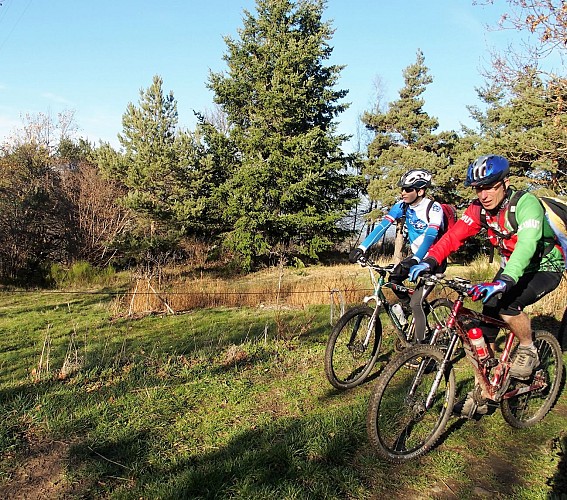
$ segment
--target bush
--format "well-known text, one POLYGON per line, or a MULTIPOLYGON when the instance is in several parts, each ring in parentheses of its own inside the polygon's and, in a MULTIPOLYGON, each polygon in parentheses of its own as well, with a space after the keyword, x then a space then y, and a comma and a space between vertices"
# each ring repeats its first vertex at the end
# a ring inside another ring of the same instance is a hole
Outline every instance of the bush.
POLYGON ((76 288, 98 285, 107 285, 113 282, 116 275, 116 271, 112 266, 108 266, 102 269, 98 269, 87 262, 79 261, 72 265, 69 269, 65 269, 62 265, 55 263, 51 265, 49 272, 48 281, 57 288, 78 287, 76 288))

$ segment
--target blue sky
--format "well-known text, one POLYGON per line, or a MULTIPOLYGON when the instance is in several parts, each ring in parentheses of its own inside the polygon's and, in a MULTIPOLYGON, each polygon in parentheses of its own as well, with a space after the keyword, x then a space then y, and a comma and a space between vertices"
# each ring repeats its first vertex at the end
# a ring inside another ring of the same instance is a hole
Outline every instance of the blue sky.
MULTIPOLYGON (((195 124, 193 110, 213 109, 212 95, 206 87, 209 71, 224 71, 225 35, 237 37, 245 8, 255 13, 255 0, 98 0, 1 0, 0 13, 0 144, 16 129, 22 127, 22 115, 42 113, 53 115, 66 110, 73 110, 80 135, 97 144, 101 140, 118 147, 117 134, 122 131, 121 118, 129 102, 138 103, 140 89, 149 87, 156 73, 163 78, 164 91, 172 90, 178 103, 179 126, 192 129, 195 124)), ((339 132, 356 135, 360 128, 358 116, 373 106, 376 78, 380 79, 385 102, 396 100, 403 83, 402 70, 415 61, 417 49, 421 49, 434 80, 425 93, 426 111, 440 120, 440 130, 459 130, 461 123, 472 125, 465 106, 478 104, 475 88, 484 84, 480 69, 488 66, 490 49, 505 46, 512 41, 513 33, 487 31, 485 24, 495 25, 507 4, 502 0, 496 0, 497 6, 474 6, 472 0, 401 1, 379 0, 328 0, 325 16, 336 30, 331 43, 334 48, 331 63, 346 65, 337 88, 350 90, 345 102, 352 103, 350 109, 338 117, 339 132)))

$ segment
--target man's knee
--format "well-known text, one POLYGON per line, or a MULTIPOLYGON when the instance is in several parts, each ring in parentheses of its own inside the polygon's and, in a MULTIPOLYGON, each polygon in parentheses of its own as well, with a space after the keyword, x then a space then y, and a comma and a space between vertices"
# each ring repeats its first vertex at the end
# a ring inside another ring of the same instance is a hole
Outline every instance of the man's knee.
POLYGON ((515 326, 515 328, 524 326, 529 327, 531 322, 529 317, 524 311, 520 311, 516 314, 511 315, 507 313, 501 313, 501 317, 503 321, 513 329, 515 326))

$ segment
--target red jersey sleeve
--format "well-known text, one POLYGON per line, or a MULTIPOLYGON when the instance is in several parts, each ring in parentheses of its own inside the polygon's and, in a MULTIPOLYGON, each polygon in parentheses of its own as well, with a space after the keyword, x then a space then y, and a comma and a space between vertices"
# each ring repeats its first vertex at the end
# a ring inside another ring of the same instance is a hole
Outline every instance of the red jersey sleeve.
POLYGON ((433 257, 437 263, 441 263, 452 253, 460 248, 466 239, 479 233, 482 228, 480 220, 481 204, 476 200, 469 205, 461 217, 448 232, 444 234, 437 243, 430 248, 427 257, 433 257))

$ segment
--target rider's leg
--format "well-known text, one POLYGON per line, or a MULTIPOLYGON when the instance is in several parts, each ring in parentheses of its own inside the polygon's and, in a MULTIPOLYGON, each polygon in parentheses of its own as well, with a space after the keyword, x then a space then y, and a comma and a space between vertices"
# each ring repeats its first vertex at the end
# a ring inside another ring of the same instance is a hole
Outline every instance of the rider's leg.
MULTIPOLYGON (((531 320, 524 310, 528 305, 533 304, 552 291, 559 285, 563 272, 544 271, 546 272, 527 273, 519 279, 518 283, 499 297, 491 297, 483 307, 483 314, 495 318, 499 317, 508 324, 517 337, 521 346, 529 346, 532 342, 531 320)), ((480 325, 488 343, 493 347, 499 329, 491 325, 480 325)), ((500 270, 493 279, 498 279, 503 270, 500 270)))
POLYGON ((534 303, 556 288, 561 280, 562 272, 552 272, 547 271, 525 274, 512 289, 504 295, 500 312, 502 318, 518 338, 520 344, 515 352, 510 370, 510 376, 523 380, 528 379, 539 364, 539 359, 537 349, 533 342, 533 336, 530 319, 524 311, 525 307, 534 303))
POLYGON ((523 310, 520 314, 513 316, 502 314, 501 317, 507 323, 518 339, 521 346, 530 347, 533 343, 531 324, 531 321, 528 315, 523 310))
MULTIPOLYGON (((483 306, 483 314, 495 318, 499 317, 506 322, 518 338, 520 345, 516 353, 511 370, 511 375, 520 378, 528 378, 539 361, 536 348, 533 343, 533 337, 530 318, 524 311, 525 307, 536 302, 542 297, 556 288, 561 280, 562 272, 540 272, 527 274, 521 277, 517 284, 500 297, 493 297, 483 306)), ((481 325, 485 339, 494 353, 495 341, 499 329, 492 325, 481 325)), ((502 271, 501 269, 493 279, 498 279, 502 271)))
MULTIPOLYGON (((404 280, 409 276, 409 270, 398 264, 393 270, 389 278, 390 282, 398 285, 402 285, 404 280)), ((410 297, 408 293, 394 289, 393 292, 398 298, 400 303, 404 309, 404 313, 408 314, 409 312, 410 297)))

